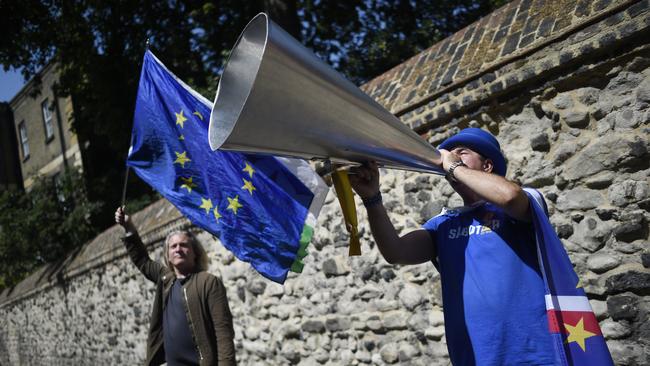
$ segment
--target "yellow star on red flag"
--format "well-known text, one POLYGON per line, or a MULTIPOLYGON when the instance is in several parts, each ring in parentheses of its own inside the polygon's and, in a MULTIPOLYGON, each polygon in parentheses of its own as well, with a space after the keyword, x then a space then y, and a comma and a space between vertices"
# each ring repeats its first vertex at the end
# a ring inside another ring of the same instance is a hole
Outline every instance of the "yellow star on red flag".
POLYGON ((565 323, 564 325, 569 333, 566 343, 576 342, 584 352, 586 349, 585 340, 590 337, 597 335, 585 330, 584 327, 584 318, 581 317, 578 323, 574 326, 565 323))

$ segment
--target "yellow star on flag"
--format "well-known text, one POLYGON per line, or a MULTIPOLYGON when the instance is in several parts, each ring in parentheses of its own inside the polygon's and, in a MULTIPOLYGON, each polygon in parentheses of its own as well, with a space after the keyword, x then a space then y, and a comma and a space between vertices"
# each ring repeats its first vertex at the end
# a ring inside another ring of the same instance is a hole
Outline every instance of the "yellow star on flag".
POLYGON ((248 162, 245 162, 245 168, 243 169, 242 170, 250 174, 249 175, 252 179, 253 174, 255 171, 252 167, 248 162))
POLYGON ((176 159, 174 162, 179 164, 184 168, 186 163, 190 162, 192 160, 188 158, 186 154, 186 151, 185 151, 182 153, 175 152, 177 158, 176 159))
POLYGON ((176 117, 176 124, 181 126, 181 128, 184 128, 184 123, 187 119, 183 114, 183 110, 181 109, 180 113, 175 113, 176 117))
POLYGON ((218 207, 215 207, 214 211, 213 211, 216 221, 217 221, 223 216, 219 213, 218 208, 218 207))
POLYGON ((180 135, 180 137, 178 139, 182 141, 185 140, 184 135, 180 135))
POLYGON ((579 277, 576 285, 576 288, 580 288, 583 287, 582 284, 581 280, 579 277))
POLYGON ((584 318, 581 317, 579 322, 574 326, 565 323, 564 326, 568 330, 569 334, 568 339, 567 337, 566 343, 574 342, 578 343, 578 344, 583 351, 586 351, 585 340, 590 337, 594 336, 597 334, 589 332, 584 329, 584 323, 583 325, 584 318))
POLYGON ((186 178, 184 177, 180 177, 180 179, 184 182, 180 187, 181 189, 184 188, 188 190, 188 193, 191 193, 192 189, 196 187, 196 185, 193 181, 193 177, 186 178))
POLYGON ((243 207, 238 201, 238 195, 236 195, 235 198, 226 197, 228 198, 229 204, 227 208, 227 209, 232 210, 235 215, 237 214, 237 210, 242 207, 243 207))
POLYGON ((203 120, 203 117, 201 113, 197 111, 196 111, 192 113, 194 114, 192 115, 196 115, 200 120, 203 120))
POLYGON ((202 204, 198 207, 203 208, 206 212, 208 215, 213 206, 211 199, 207 199, 201 198, 202 204))
POLYGON ((253 194, 253 190, 257 190, 256 189, 253 185, 252 182, 242 178, 242 179, 244 182, 244 186, 240 187, 243 189, 248 190, 251 195, 253 194))

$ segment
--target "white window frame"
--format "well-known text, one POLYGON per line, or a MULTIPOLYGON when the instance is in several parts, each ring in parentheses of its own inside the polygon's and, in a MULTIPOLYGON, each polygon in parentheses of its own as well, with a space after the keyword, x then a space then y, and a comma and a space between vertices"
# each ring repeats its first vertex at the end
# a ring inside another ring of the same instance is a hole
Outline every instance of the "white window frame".
POLYGON ((48 105, 48 99, 45 99, 41 104, 42 113, 44 126, 45 130, 46 142, 48 142, 52 140, 54 136, 53 120, 53 116, 51 111, 48 105))
POLYGON ((25 160, 29 158, 30 154, 29 144, 26 124, 24 120, 20 122, 18 126, 20 142, 21 146, 21 150, 23 154, 23 160, 25 160))

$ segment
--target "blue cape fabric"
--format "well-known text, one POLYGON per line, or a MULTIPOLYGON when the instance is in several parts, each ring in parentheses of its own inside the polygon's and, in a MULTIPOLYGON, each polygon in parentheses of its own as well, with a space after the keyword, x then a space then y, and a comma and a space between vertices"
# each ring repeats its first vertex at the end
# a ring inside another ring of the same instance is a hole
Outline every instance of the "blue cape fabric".
POLYGON ((494 165, 494 172, 501 176, 505 176, 507 168, 506 161, 501 151, 499 143, 495 137, 490 133, 479 128, 468 128, 462 130, 457 134, 440 143, 439 149, 451 150, 460 145, 465 146, 477 152, 483 156, 493 161, 494 165))

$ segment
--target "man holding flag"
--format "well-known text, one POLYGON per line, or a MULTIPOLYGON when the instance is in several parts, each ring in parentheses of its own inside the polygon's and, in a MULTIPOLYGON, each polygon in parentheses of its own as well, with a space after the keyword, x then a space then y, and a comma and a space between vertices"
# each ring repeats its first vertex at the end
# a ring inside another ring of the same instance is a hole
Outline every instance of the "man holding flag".
POLYGON ((393 226, 382 203, 379 187, 379 173, 375 163, 368 163, 350 176, 351 185, 361 197, 367 210, 372 233, 383 256, 391 264, 416 264, 432 261, 440 273, 447 343, 452 364, 458 365, 614 365, 594 314, 563 247, 548 220, 544 200, 539 192, 523 188, 505 179, 506 161, 494 136, 479 128, 468 128, 444 141, 439 147, 441 155, 440 166, 447 174, 447 180, 464 201, 464 207, 447 210, 425 223, 422 229, 399 236, 393 226))
POLYGON ((150 322, 145 365, 158 365, 164 362, 168 365, 235 365, 234 330, 225 287, 219 278, 206 272, 207 268, 207 254, 193 234, 188 231, 175 231, 167 236, 163 250, 164 265, 152 260, 140 238, 137 230, 122 207, 116 210, 115 221, 125 229, 124 242, 131 261, 145 277, 156 284, 156 290, 150 322))
MULTIPOLYGON (((127 165, 171 203, 195 225, 218 237, 223 245, 241 260, 250 263, 262 276, 282 284, 290 271, 301 272, 317 216, 327 194, 328 187, 306 162, 299 160, 216 151, 210 149, 207 135, 211 103, 172 74, 151 52, 147 51, 144 57, 134 117, 134 123, 127 165)), ((171 233, 165 242, 164 253, 166 267, 151 260, 136 231, 121 207, 116 210, 115 220, 126 229, 125 245, 133 262, 146 277, 157 284, 149 334, 146 364, 175 364, 226 365, 235 364, 232 322, 225 289, 220 279, 206 272, 205 253, 190 232, 171 233)))

